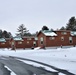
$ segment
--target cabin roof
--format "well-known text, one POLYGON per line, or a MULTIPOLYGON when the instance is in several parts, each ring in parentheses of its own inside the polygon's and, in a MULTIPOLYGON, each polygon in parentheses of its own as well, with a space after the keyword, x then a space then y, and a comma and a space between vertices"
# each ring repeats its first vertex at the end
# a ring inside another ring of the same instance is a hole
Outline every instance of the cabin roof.
POLYGON ((71 36, 76 36, 76 31, 71 31, 71 36))
POLYGON ((22 41, 24 40, 20 37, 14 37, 13 39, 16 41, 22 41))
POLYGON ((5 42, 7 41, 3 38, 0 38, 0 42, 5 42))
POLYGON ((56 36, 58 35, 54 32, 49 30, 45 30, 41 32, 46 36, 56 36))

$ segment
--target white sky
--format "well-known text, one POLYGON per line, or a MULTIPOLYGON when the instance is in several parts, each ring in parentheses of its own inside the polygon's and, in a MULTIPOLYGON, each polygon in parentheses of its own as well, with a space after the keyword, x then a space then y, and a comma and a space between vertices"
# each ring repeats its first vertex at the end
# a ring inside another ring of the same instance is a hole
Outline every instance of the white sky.
POLYGON ((76 16, 76 0, 0 0, 0 29, 9 31, 10 32, 13 34, 15 34, 17 31, 17 29, 20 24, 24 24, 27 29, 32 33, 33 33, 40 30, 43 26, 44 25, 48 26, 51 30, 51 28, 55 29, 60 28, 63 26, 66 26, 66 24, 68 21, 72 16, 76 16))

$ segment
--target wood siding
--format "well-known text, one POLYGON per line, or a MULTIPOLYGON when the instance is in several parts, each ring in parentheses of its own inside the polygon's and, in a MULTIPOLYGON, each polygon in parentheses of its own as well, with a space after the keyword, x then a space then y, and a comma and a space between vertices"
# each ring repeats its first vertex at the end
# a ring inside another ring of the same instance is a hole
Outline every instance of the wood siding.
POLYGON ((71 46, 71 45, 75 46, 76 44, 76 36, 71 36, 70 31, 56 31, 54 32, 58 35, 56 36, 46 36, 42 33, 40 32, 38 36, 38 46, 41 46, 40 42, 40 38, 43 37, 44 37, 44 45, 47 47, 60 46, 71 46), (70 43, 69 38, 70 37, 72 37, 72 43, 70 43), (61 33, 66 32, 66 34, 63 34, 61 33), (62 40, 61 37, 65 38, 62 40), (52 39, 50 38, 54 37, 54 39, 52 39))
MULTIPOLYGON (((17 40, 17 41, 15 41, 15 48, 24 48, 25 49, 25 48, 32 48, 32 47, 42 47, 42 46, 45 46, 45 47, 54 47, 54 46, 71 46, 72 45, 72 46, 75 46, 76 45, 76 36, 71 36, 70 31, 55 31, 56 34, 57 34, 57 36, 46 36, 41 32, 39 32, 37 37, 38 37, 38 40, 35 40, 35 38, 34 37, 30 37, 28 38, 28 37, 27 38, 26 37, 25 38, 23 38, 23 40, 20 41, 20 40, 19 41, 17 40), (40 39, 43 38, 43 44, 41 44, 41 40, 40 39), (69 41, 69 38, 71 38, 72 39, 72 42, 71 41, 69 41), (66 34, 62 34, 62 33, 66 32, 66 34), (36 45, 34 45, 34 41, 36 43, 36 45), (71 37, 72 37, 72 38, 71 37)), ((9 40, 6 40, 6 42, 0 42, 0 48, 11 48, 11 43, 10 42, 12 41, 9 39, 9 40)))

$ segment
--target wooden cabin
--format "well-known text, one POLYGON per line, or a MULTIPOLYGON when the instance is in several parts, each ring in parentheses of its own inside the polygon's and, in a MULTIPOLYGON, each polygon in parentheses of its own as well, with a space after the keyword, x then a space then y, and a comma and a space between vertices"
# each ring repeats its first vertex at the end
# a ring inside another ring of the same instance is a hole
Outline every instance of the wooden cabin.
POLYGON ((11 39, 7 38, 0 38, 0 48, 10 48, 9 40, 11 39))
POLYGON ((39 41, 35 38, 37 37, 33 37, 29 36, 31 37, 28 36, 26 37, 22 37, 24 38, 18 37, 14 37, 13 39, 15 42, 15 48, 24 48, 22 49, 28 48, 37 47, 38 46, 37 41, 39 41))
POLYGON ((43 30, 45 31, 40 31, 37 36, 38 37, 32 36, 24 36, 23 38, 16 36, 18 37, 8 38, 0 38, 0 48, 10 48, 14 46, 16 48, 24 48, 22 49, 28 48, 43 47, 51 47, 62 46, 60 47, 65 46, 75 46, 76 44, 76 31, 62 30, 53 31, 47 30, 43 30))
POLYGON ((63 30, 55 31, 43 30, 45 31, 40 31, 37 36, 38 38, 38 46, 52 47, 57 46, 72 46, 70 45, 75 46, 76 44, 76 32, 74 31, 63 30))

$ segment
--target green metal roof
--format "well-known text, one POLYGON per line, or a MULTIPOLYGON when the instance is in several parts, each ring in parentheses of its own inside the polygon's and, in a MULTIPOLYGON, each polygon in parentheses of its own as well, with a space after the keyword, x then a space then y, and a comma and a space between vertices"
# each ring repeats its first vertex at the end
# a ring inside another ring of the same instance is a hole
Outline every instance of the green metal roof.
POLYGON ((50 30, 45 30, 41 32, 46 36, 56 36, 58 35, 54 32, 50 30))
POLYGON ((14 37, 13 39, 16 41, 22 41, 24 40, 20 37, 14 37))
POLYGON ((71 35, 74 36, 76 36, 76 31, 71 31, 71 35))
POLYGON ((0 38, 0 42, 5 42, 7 41, 3 38, 0 38))

